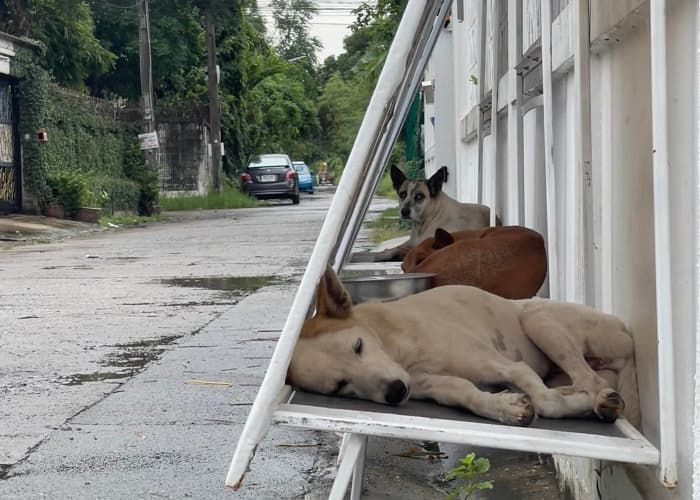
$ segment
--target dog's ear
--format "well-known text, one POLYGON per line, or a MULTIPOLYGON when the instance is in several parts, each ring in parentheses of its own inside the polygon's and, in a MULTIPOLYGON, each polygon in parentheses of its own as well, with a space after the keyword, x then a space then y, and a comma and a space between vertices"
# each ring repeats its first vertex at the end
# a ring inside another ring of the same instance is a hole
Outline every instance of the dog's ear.
POLYGON ((438 195, 442 188, 442 184, 446 182, 448 174, 447 168, 448 167, 444 166, 439 169, 427 180, 427 184, 431 197, 434 197, 438 195))
POLYGON ((437 228, 435 232, 433 248, 436 249, 440 249, 445 247, 454 243, 454 237, 447 231, 441 228, 437 228))
POLYGON ((316 315, 341 319, 349 317, 352 311, 352 300, 350 294, 344 287, 335 272, 328 266, 318 285, 316 292, 316 315))
POLYGON ((390 169, 390 175, 392 182, 394 190, 398 193, 399 190, 402 184, 405 182, 406 178, 405 174, 395 165, 392 165, 390 169))

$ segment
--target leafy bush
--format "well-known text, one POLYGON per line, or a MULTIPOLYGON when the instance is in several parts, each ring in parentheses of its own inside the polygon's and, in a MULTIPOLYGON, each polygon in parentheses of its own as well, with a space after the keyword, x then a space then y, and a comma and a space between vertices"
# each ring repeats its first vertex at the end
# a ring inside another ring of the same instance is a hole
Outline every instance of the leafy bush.
POLYGON ((147 164, 144 152, 140 149, 137 141, 133 140, 124 146, 124 172, 127 178, 135 182, 139 187, 138 214, 144 216, 152 216, 159 201, 159 180, 158 173, 147 164))
POLYGON ((64 207, 65 212, 67 217, 73 217, 87 195, 88 191, 88 184, 85 176, 77 171, 71 170, 60 170, 62 171, 51 172, 47 177, 47 183, 51 190, 52 198, 64 207))
POLYGON ((100 207, 108 213, 113 214, 116 212, 137 213, 139 204, 140 194, 140 185, 133 181, 123 178, 98 177, 93 179, 91 189, 95 189, 104 190, 110 198, 100 207))
POLYGON ((464 500, 470 500, 474 491, 483 490, 488 490, 493 488, 493 481, 478 480, 478 476, 487 473, 490 469, 490 461, 486 458, 482 457, 478 457, 472 452, 459 460, 459 465, 446 472, 443 479, 446 481, 452 481, 456 480, 459 482, 452 491, 448 493, 446 499, 451 500, 459 499, 464 500))
POLYGON ((97 208, 101 208, 108 202, 110 198, 108 193, 104 189, 98 188, 92 189, 87 189, 83 196, 81 200, 81 206, 88 207, 97 208))

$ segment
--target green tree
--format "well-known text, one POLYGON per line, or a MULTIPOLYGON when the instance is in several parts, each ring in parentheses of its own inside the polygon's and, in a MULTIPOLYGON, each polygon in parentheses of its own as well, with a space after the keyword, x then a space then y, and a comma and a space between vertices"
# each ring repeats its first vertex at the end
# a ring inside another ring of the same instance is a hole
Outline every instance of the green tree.
POLYGON ((29 21, 28 0, 0 0, 0 30, 18 36, 29 36, 29 21))
POLYGON ((75 88, 83 88, 84 82, 89 76, 103 74, 111 69, 116 59, 116 55, 103 47, 95 35, 95 25, 89 4, 82 0, 34 0, 29 7, 30 36, 44 43, 46 50, 44 57, 45 63, 57 82, 63 85, 75 88))
POLYGON ((311 66, 317 63, 316 51, 322 47, 320 40, 310 35, 310 20, 319 12, 312 0, 272 0, 271 4, 273 11, 273 16, 276 32, 279 38, 276 48, 281 57, 286 60, 305 59, 311 66))
MULTIPOLYGON (((149 3, 152 69, 155 98, 170 102, 191 101, 203 101, 206 94, 206 80, 205 67, 206 57, 204 35, 199 9, 189 0, 160 0, 149 3)), ((137 9, 134 2, 121 0, 125 5, 109 2, 95 2, 93 6, 97 29, 96 33, 102 44, 118 56, 114 69, 107 74, 97 75, 89 81, 92 93, 99 96, 114 94, 136 100, 140 95, 139 37, 137 9)))
MULTIPOLYGON (((351 33, 344 41, 345 52, 335 57, 328 58, 318 72, 320 79, 325 82, 322 88, 322 93, 318 100, 318 112, 321 131, 321 143, 329 165, 334 164, 339 171, 338 165, 344 164, 352 146, 373 89, 375 85, 405 5, 405 0, 379 0, 374 6, 364 2, 354 11, 356 20, 351 27, 351 33)), ((393 155, 398 156, 399 147, 395 147, 393 155)))

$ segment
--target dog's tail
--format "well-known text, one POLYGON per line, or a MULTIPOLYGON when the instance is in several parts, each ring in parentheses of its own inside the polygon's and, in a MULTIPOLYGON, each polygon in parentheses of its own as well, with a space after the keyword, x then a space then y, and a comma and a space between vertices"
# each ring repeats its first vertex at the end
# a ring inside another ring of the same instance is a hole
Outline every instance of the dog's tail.
POLYGON ((641 418, 637 378, 635 362, 634 357, 630 357, 620 371, 618 377, 617 390, 625 403, 624 416, 635 428, 640 429, 641 422, 641 418))

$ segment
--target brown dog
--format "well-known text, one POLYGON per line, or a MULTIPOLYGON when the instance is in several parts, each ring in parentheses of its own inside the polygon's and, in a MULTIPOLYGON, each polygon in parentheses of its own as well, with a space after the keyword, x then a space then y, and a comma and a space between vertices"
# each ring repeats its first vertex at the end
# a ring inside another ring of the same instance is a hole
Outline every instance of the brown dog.
POLYGON ((539 299, 515 301, 505 299, 471 286, 442 286, 392 302, 353 305, 349 294, 333 271, 328 268, 316 290, 316 314, 304 322, 287 374, 288 383, 298 388, 329 395, 350 396, 382 403, 400 404, 411 398, 432 400, 440 404, 461 407, 478 415, 509 424, 528 425, 536 415, 552 418, 577 417, 595 414, 602 421, 614 421, 625 408, 633 424, 638 422, 638 411, 633 338, 621 320, 585 306, 539 299), (546 377, 563 371, 566 386, 554 388, 546 384, 546 377), (490 392, 501 387, 510 387, 513 392, 490 392))
POLYGON ((478 230, 462 231, 451 234, 441 229, 436 230, 435 236, 424 241, 414 248, 406 255, 402 264, 403 271, 409 273, 435 273, 435 286, 457 284, 474 286, 508 299, 521 299, 533 297, 538 291, 545 279, 547 270, 547 260, 543 236, 535 231, 521 226, 502 226, 478 230))

